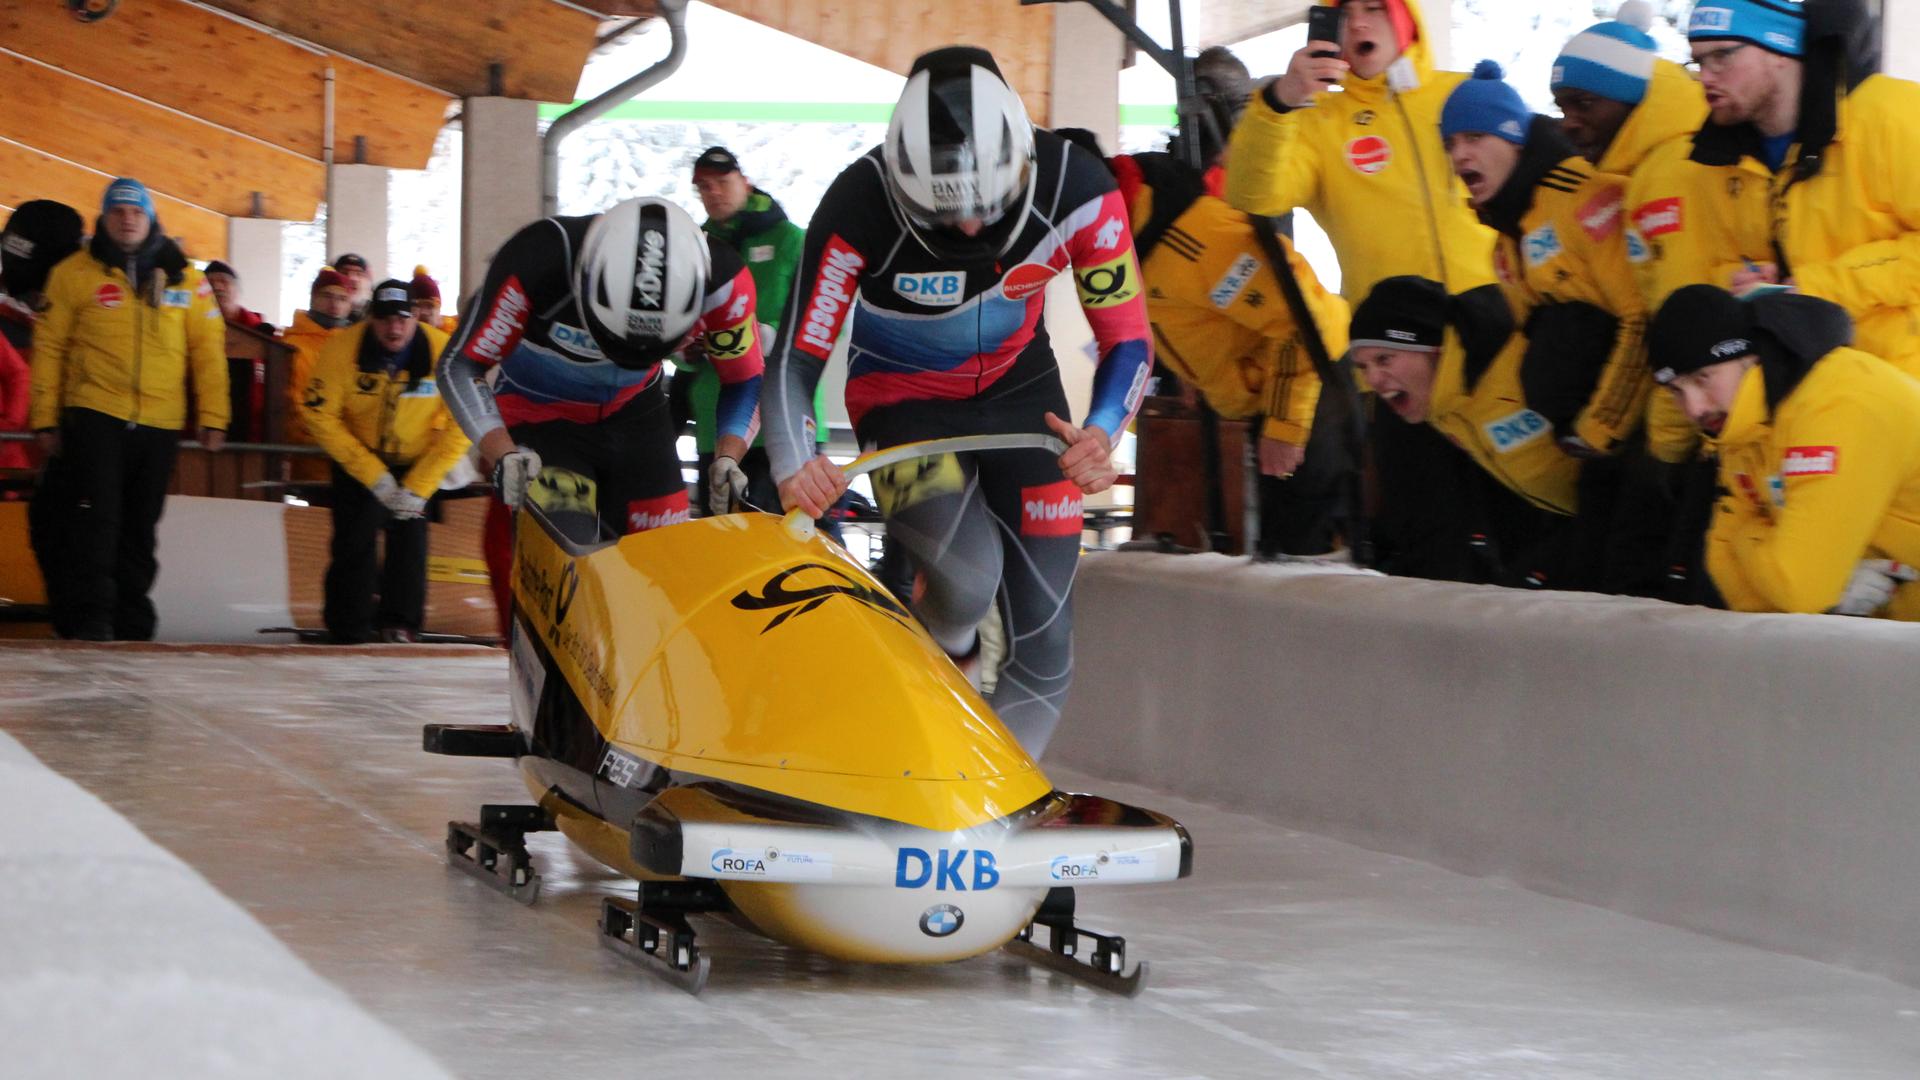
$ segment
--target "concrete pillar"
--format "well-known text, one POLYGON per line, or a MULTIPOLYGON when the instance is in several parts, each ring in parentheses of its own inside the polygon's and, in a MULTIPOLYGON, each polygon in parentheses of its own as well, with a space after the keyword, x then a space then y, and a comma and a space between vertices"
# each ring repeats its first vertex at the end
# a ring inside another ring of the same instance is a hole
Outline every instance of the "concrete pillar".
POLYGON ((1421 6, 1435 68, 1439 70, 1459 70, 1451 55, 1452 0, 1423 0, 1421 6))
POLYGON ((1883 69, 1886 74, 1909 80, 1920 80, 1920 0, 1885 0, 1883 18, 1883 69))
POLYGON ((228 254, 225 261, 232 266, 239 278, 242 303, 276 326, 287 326, 299 301, 283 296, 283 222, 274 218, 229 218, 228 254))
POLYGON ((1046 127, 1084 127, 1098 135, 1103 146, 1116 147, 1118 138, 1118 75, 1124 52, 1124 36, 1088 5, 1061 4, 1053 6, 1054 30, 1049 84, 1050 112, 1046 127))
POLYGON ((377 282, 389 276, 388 234, 390 170, 379 165, 335 164, 332 178, 332 203, 328 206, 326 258, 331 259, 345 253, 359 254, 367 260, 372 281, 377 282))
POLYGON ((480 286, 492 255, 516 230, 542 217, 541 158, 537 103, 507 98, 466 98, 463 103, 460 260, 462 288, 470 293, 480 286))

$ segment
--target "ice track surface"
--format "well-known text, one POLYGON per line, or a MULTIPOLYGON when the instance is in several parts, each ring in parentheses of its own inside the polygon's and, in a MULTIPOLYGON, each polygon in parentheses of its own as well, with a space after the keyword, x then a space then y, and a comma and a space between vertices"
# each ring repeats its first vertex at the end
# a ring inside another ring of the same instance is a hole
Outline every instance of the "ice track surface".
POLYGON ((1920 1077, 1920 991, 1868 975, 1724 942, 1376 853, 1150 791, 1054 771, 1055 782, 1170 812, 1195 835, 1196 876, 1172 885, 1085 892, 1079 906, 1086 922, 1127 935, 1130 955, 1153 963, 1151 988, 1129 1002, 995 955, 944 967, 909 969, 833 963, 776 945, 710 918, 696 921, 715 963, 707 994, 691 999, 596 946, 598 898, 623 884, 550 833, 528 837, 545 879, 539 903, 527 909, 444 866, 444 824, 489 802, 525 802, 526 794, 506 762, 429 757, 418 749, 423 722, 504 723, 506 663, 497 654, 420 658, 296 651, 227 655, 63 649, 0 649, 0 725, 50 766, 90 790, 240 903, 323 976, 461 1076, 842 1076, 1652 1078, 1920 1077))

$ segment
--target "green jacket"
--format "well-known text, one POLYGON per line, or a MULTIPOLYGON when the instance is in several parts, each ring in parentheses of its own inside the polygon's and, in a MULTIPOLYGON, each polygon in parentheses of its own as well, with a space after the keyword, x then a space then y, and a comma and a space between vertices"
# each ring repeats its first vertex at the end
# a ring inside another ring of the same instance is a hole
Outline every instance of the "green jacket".
MULTIPOLYGON (((805 243, 805 229, 792 222, 775 199, 754 187, 741 211, 725 222, 707 221, 702 230, 734 247, 746 261, 756 289, 756 312, 759 323, 777 332, 784 314, 805 243)), ((676 370, 694 378, 691 401, 696 427, 696 445, 700 454, 712 453, 716 439, 716 414, 720 384, 713 366, 702 361, 676 362, 676 370)), ((828 434, 824 395, 816 393, 816 428, 824 445, 828 434)), ((774 335, 769 333, 762 337, 770 349, 774 335)))

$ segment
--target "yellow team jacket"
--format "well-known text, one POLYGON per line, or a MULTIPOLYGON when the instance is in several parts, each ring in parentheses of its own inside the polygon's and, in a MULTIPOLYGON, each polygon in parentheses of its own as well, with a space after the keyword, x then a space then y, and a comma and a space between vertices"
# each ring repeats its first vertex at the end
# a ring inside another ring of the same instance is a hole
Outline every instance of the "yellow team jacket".
POLYGON ((301 404, 314 440, 354 479, 370 489, 389 471, 410 492, 428 498, 469 447, 469 440, 452 418, 434 380, 432 367, 449 339, 437 329, 421 325, 416 332, 425 338, 429 357, 424 376, 409 390, 410 374, 404 367, 393 375, 360 370, 360 350, 370 325, 364 321, 336 332, 321 351, 301 404))
MULTIPOLYGON (((1700 84, 1679 65, 1657 58, 1645 97, 1633 110, 1596 166, 1600 172, 1625 176, 1626 254, 1649 319, 1669 295, 1682 286, 1698 283, 1726 284, 1708 253, 1722 246, 1740 256, 1742 247, 1703 239, 1712 233, 1730 231, 1735 217, 1723 200, 1705 194, 1704 182, 1717 181, 1724 192, 1727 178, 1689 160, 1693 134, 1706 122, 1708 110, 1700 84), (1650 240, 1641 226, 1654 234, 1650 240)), ((1677 464, 1695 454, 1699 433, 1667 392, 1648 392, 1646 413, 1648 452, 1657 459, 1677 464)))
POLYGON ((1525 405, 1519 373, 1528 342, 1523 333, 1513 332, 1476 379, 1470 379, 1468 351, 1456 328, 1448 327, 1437 364, 1427 422, 1439 430, 1505 486, 1542 509, 1569 516, 1577 511, 1577 482, 1581 463, 1558 449, 1551 423, 1525 405))
POLYGON ((1238 209, 1271 216, 1302 208, 1329 234, 1340 263, 1343 295, 1357 303, 1382 279, 1398 275, 1417 275, 1442 282, 1452 294, 1492 282, 1493 232, 1479 222, 1453 172, 1439 137, 1439 112, 1463 74, 1433 71, 1419 0, 1404 0, 1419 32, 1389 73, 1365 81, 1349 75, 1341 93, 1323 92, 1310 107, 1276 113, 1257 90, 1233 135, 1227 169, 1226 201, 1238 209))
MULTIPOLYGON (((1322 386, 1280 285, 1246 215, 1213 196, 1201 195, 1179 214, 1142 264, 1142 276, 1149 288, 1147 308, 1156 339, 1156 355, 1197 388, 1220 415, 1233 419, 1263 415, 1262 436, 1297 446, 1306 446, 1322 386)), ((1279 240, 1330 356, 1337 358, 1345 352, 1350 315, 1346 302, 1323 288, 1307 263, 1282 235, 1279 240)), ((1129 209, 1136 236, 1154 217, 1155 188, 1143 185, 1132 197, 1129 209)))
POLYGON ((1801 292, 1837 303, 1855 320, 1855 345, 1911 374, 1920 375, 1920 173, 1920 83, 1874 74, 1839 102, 1837 134, 1826 150, 1819 174, 1807 180, 1793 179, 1794 151, 1789 151, 1786 165, 1770 181, 1768 210, 1772 235, 1787 259, 1781 273, 1790 274, 1801 292))
MULTIPOLYGON (((1877 357, 1843 346, 1820 358, 1769 414, 1764 377, 1758 365, 1745 375, 1719 440, 1721 496, 1708 537, 1706 566, 1717 588, 1733 610, 1820 613, 1837 604, 1856 565, 1865 558, 1887 558, 1920 566, 1920 423, 1920 383, 1877 357)), ((1900 587, 1888 612, 1894 618, 1920 621, 1920 582, 1900 587)))
POLYGON ((85 248, 64 259, 51 270, 45 289, 47 306, 37 323, 32 354, 30 425, 37 430, 57 427, 63 408, 84 408, 147 427, 176 430, 187 426, 187 382, 191 376, 198 426, 224 430, 230 419, 224 319, 200 272, 188 267, 179 285, 163 289, 159 306, 152 306, 120 268, 106 268, 85 248))
POLYGON ((1535 308, 1558 303, 1583 302, 1604 311, 1619 320, 1615 339, 1592 397, 1577 416, 1572 433, 1598 452, 1609 452, 1639 427, 1653 381, 1645 359, 1646 311, 1628 261, 1624 222, 1624 178, 1595 172, 1582 157, 1569 157, 1544 174, 1534 189, 1531 205, 1520 217, 1518 238, 1501 233, 1495 251, 1495 272, 1518 326, 1524 327, 1535 308))
MULTIPOLYGON (((330 329, 313 320, 307 310, 295 312, 293 322, 281 334, 282 340, 293 347, 286 392, 289 402, 286 424, 286 441, 300 445, 315 445, 316 441, 308 428, 303 404, 317 357, 329 339, 346 328, 330 329)), ((304 456, 291 458, 291 478, 298 482, 325 482, 330 475, 325 460, 304 456)))

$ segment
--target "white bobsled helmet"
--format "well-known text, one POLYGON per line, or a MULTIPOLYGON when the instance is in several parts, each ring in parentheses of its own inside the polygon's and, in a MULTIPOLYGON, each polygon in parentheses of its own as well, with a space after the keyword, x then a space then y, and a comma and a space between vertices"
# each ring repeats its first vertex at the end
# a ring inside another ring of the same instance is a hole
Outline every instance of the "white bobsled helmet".
POLYGON ((576 259, 574 289, 582 322, 607 358, 620 367, 648 368, 680 348, 701 318, 711 262, 705 236, 689 215, 676 205, 658 197, 624 200, 598 215, 589 228, 576 259))
POLYGON ((1034 130, 1020 97, 1005 81, 990 53, 977 47, 953 46, 925 53, 913 62, 904 92, 894 108, 882 150, 886 188, 897 216, 920 244, 937 257, 998 257, 1012 247, 1033 201, 1036 178, 1034 130), (975 219, 985 226, 974 238, 964 235, 954 226, 975 219))

